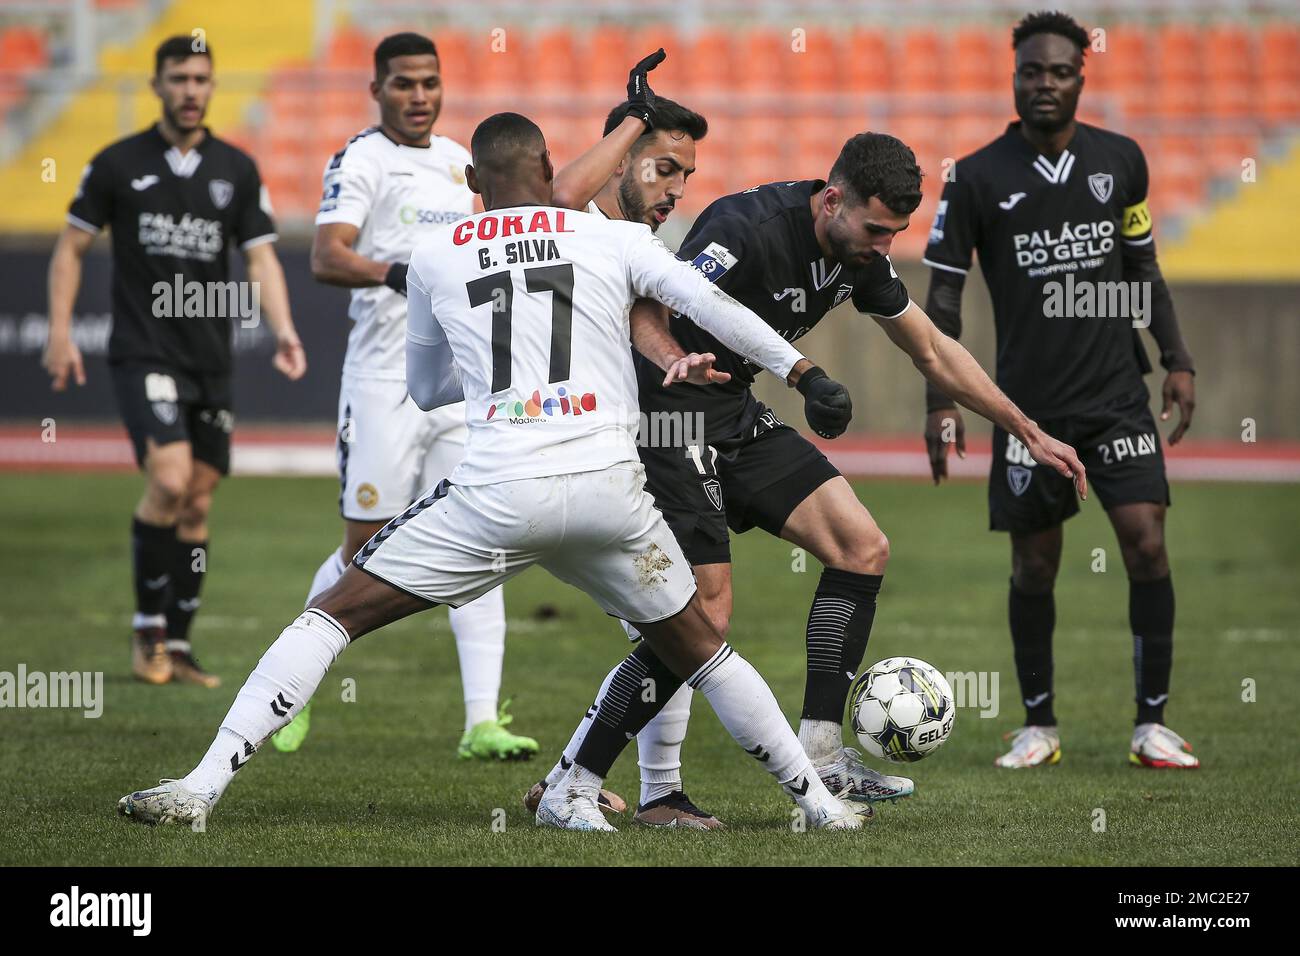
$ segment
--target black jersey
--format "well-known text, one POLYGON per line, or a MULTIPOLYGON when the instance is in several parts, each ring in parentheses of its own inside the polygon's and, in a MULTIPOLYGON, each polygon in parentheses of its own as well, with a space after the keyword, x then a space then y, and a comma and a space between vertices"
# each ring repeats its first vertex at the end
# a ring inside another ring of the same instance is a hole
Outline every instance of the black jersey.
POLYGON ((247 154, 209 133, 185 155, 167 142, 155 126, 105 147, 87 166, 67 218, 71 225, 93 233, 110 226, 113 257, 112 304, 113 324, 109 345, 109 362, 152 361, 182 369, 223 374, 231 367, 232 303, 240 300, 205 284, 227 282, 230 276, 229 247, 237 243, 241 249, 276 239, 269 203, 254 162, 247 154), (202 297, 191 295, 185 283, 205 283, 202 297))
POLYGON ((1147 206, 1148 171, 1141 149, 1131 138, 1080 123, 1065 151, 1052 161, 1036 152, 1013 122, 1001 137, 955 164, 955 177, 945 185, 923 262, 935 268, 965 274, 975 250, 992 297, 997 337, 997 383, 1029 415, 1047 417, 1085 409, 1141 386, 1141 376, 1150 369, 1134 328, 1139 300, 1122 287, 1124 250, 1152 244, 1152 222, 1147 206))
MULTIPOLYGON (((816 240, 810 204, 811 196, 825 186, 825 181, 811 180, 762 185, 716 200, 699 215, 677 253, 792 343, 810 331, 831 309, 850 298, 860 312, 889 317, 899 316, 909 306, 909 294, 886 256, 855 270, 826 260, 816 240)), ((733 376, 727 384, 707 386, 678 383, 667 389, 662 387, 663 372, 638 354, 637 358, 640 396, 643 409, 705 411, 705 440, 712 444, 734 436, 745 424, 745 411, 758 406, 749 389, 760 368, 740 357, 687 318, 675 313, 671 318, 671 333, 688 352, 713 352, 717 357, 716 368, 733 376)))

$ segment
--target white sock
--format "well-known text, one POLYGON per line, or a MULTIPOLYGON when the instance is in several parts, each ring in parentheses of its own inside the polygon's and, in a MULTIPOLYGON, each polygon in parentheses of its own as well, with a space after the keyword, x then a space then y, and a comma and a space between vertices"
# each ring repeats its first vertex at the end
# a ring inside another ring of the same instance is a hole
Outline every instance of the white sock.
POLYGON ((188 789, 218 800, 238 768, 250 758, 263 741, 297 716, 316 690, 330 666, 348 645, 349 637, 341 625, 326 613, 310 607, 287 627, 265 653, 238 693, 211 747, 199 765, 183 781, 188 789))
POLYGON ((681 746, 687 731, 693 692, 689 685, 683 684, 637 737, 639 766, 641 771, 641 785, 640 802, 642 806, 682 789, 681 776, 681 746))
POLYGON ((346 564, 342 561, 341 549, 336 549, 325 560, 315 573, 304 607, 309 607, 312 599, 323 592, 337 582, 346 569, 346 564))
POLYGON ((133 615, 132 624, 132 629, 137 630, 161 628, 166 629, 166 618, 164 614, 148 615, 137 612, 133 615))
POLYGON ((505 646, 505 614, 502 588, 498 587, 462 608, 449 608, 449 620, 455 638, 461 673, 465 711, 465 730, 483 721, 496 720, 505 646))
POLYGON ((545 779, 548 786, 553 786, 561 780, 571 767, 599 708, 600 703, 608 690, 621 662, 618 663, 608 673, 601 685, 594 703, 584 715, 557 763, 547 775, 545 779))
POLYGON ((805 812, 833 803, 834 799, 812 768, 811 762, 785 718, 773 694, 761 675, 728 644, 724 644, 686 683, 704 694, 722 723, 740 746, 757 759, 805 812))
POLYGON ((798 739, 811 761, 816 764, 828 758, 842 747, 842 726, 835 721, 801 719, 798 739))

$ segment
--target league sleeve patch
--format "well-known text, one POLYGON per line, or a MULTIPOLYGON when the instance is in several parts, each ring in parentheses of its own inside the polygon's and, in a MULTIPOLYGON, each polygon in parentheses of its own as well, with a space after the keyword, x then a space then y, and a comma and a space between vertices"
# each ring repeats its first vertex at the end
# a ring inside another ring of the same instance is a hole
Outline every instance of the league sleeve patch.
POLYGON ((323 192, 321 203, 318 212, 323 213, 334 211, 337 208, 339 195, 341 188, 341 183, 337 180, 332 182, 328 182, 323 192))
POLYGON ((948 200, 940 200, 937 205, 935 217, 928 239, 930 244, 935 244, 943 241, 944 235, 944 227, 948 205, 948 200))
POLYGON ((691 264, 711 282, 715 282, 738 262, 738 258, 725 247, 717 243, 710 243, 705 249, 695 257, 691 264))
POLYGON ((1144 235, 1152 229, 1152 221, 1147 202, 1145 199, 1138 203, 1127 207, 1123 210, 1121 224, 1121 233, 1124 238, 1134 238, 1144 235))

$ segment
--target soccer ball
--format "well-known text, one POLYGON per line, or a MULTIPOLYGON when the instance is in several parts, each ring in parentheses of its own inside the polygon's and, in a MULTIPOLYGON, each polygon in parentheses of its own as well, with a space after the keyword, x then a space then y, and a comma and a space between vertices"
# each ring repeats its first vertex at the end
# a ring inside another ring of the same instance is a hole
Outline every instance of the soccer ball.
POLYGON ((944 675, 923 660, 907 657, 893 657, 878 662, 858 677, 852 692, 851 726, 864 749, 875 757, 897 762, 915 762, 934 752, 950 736, 956 710, 951 688, 944 675))

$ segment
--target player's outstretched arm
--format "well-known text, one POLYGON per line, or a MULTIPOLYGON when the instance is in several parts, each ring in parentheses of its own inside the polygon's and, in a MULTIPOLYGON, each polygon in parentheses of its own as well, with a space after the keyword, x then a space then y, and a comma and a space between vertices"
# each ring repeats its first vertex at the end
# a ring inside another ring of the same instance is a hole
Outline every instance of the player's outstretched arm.
POLYGON ((654 95, 649 86, 647 74, 667 57, 662 47, 637 64, 630 73, 628 87, 628 100, 623 107, 627 114, 618 126, 556 174, 553 186, 553 203, 562 207, 583 210, 600 191, 639 138, 654 127, 654 95))
POLYGON ((903 314, 895 318, 877 318, 891 340, 910 356, 918 369, 938 388, 964 406, 992 421, 1020 440, 1038 463, 1045 465, 1072 479, 1081 498, 1086 498, 1086 472, 1074 449, 1044 432, 1017 407, 993 382, 965 348, 948 336, 939 331, 920 307, 912 302, 903 314))
POLYGON ((1170 292, 1158 264, 1153 241, 1149 236, 1141 245, 1133 245, 1126 239, 1122 245, 1123 279, 1129 283, 1141 283, 1141 288, 1147 289, 1148 328, 1160 348, 1160 363, 1167 373, 1162 389, 1162 404, 1161 421, 1167 421, 1175 404, 1179 410, 1179 422, 1168 439, 1170 445, 1177 444, 1190 426, 1195 404, 1195 370, 1193 358, 1183 338, 1175 312, 1170 292))
POLYGON ((246 261, 249 279, 259 291, 257 300, 276 339, 276 353, 273 359, 274 367, 292 381, 300 380, 307 371, 306 356, 292 319, 285 277, 272 243, 266 242, 254 245, 245 250, 246 261))
POLYGON ((64 391, 70 375, 78 386, 84 385, 86 380, 81 353, 71 337, 72 312, 79 291, 84 256, 95 238, 92 232, 68 225, 59 236, 51 260, 48 275, 48 299, 49 329, 43 364, 51 376, 53 391, 64 391))
MULTIPOLYGON (((950 443, 959 457, 965 458, 965 433, 964 422, 955 402, 926 379, 925 386, 926 414, 924 439, 935 485, 948 476, 947 456, 950 443)), ((938 330, 955 340, 959 339, 962 328, 960 308, 965 277, 963 273, 940 269, 932 269, 925 310, 938 330)))
POLYGON ((385 285, 404 295, 406 291, 406 263, 385 263, 372 260, 357 253, 353 248, 360 230, 355 224, 343 222, 331 222, 318 225, 315 230, 310 257, 310 263, 313 277, 322 283, 349 288, 355 288, 385 285))
POLYGON ((635 349, 666 373, 663 384, 666 388, 675 382, 687 382, 704 385, 725 383, 731 379, 731 374, 713 369, 716 356, 711 353, 687 353, 670 331, 668 308, 657 302, 643 298, 634 303, 629 318, 631 343, 635 349))

